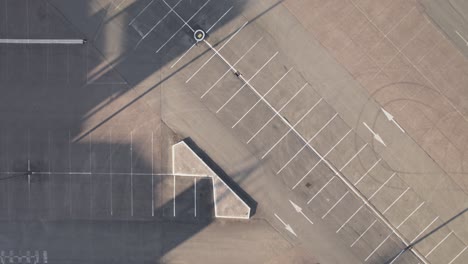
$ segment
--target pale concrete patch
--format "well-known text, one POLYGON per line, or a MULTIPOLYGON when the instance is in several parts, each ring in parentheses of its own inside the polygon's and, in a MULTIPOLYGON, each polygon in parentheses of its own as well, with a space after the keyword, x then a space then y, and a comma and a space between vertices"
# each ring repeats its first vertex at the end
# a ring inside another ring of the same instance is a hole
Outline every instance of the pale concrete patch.
POLYGON ((225 183, 196 153, 183 141, 180 142, 172 146, 173 162, 173 174, 183 176, 204 176, 212 178, 213 188, 213 196, 215 207, 215 217, 220 218, 250 219, 250 207, 225 183))

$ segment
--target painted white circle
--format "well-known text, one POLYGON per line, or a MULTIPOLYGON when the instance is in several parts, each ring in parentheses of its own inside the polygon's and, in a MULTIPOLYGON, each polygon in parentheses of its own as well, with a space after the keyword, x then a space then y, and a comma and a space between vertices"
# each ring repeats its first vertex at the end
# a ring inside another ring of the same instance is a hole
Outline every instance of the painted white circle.
POLYGON ((198 42, 202 41, 205 37, 205 32, 203 30, 199 29, 194 32, 194 37, 197 42, 198 42))

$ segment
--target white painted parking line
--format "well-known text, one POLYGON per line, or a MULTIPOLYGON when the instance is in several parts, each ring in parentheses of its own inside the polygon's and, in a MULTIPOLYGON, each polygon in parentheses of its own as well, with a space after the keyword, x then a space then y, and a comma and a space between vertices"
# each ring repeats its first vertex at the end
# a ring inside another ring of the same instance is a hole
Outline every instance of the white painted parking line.
POLYGON ((430 226, 433 226, 431 225, 435 223, 434 222, 438 220, 439 216, 436 216, 421 232, 410 242, 412 243, 418 239, 430 226))
POLYGON ((197 217, 197 188, 196 190, 197 186, 196 178, 193 179, 194 183, 194 217, 197 217))
POLYGON ((401 197, 405 195, 404 194, 411 188, 409 186, 405 191, 398 196, 396 200, 395 200, 381 213, 384 214, 385 214, 401 197))
POLYGON ((283 139, 290 133, 295 126, 296 126, 315 108, 316 104, 310 108, 299 120, 295 122, 293 126, 269 149, 261 158, 262 159, 263 159, 279 144, 282 140, 283 139))
POLYGON ((272 60, 276 57, 279 52, 277 50, 252 76, 247 80, 244 80, 244 84, 225 102, 216 112, 217 113, 218 113, 235 97, 243 88, 249 84, 251 83, 249 82, 265 68, 268 64, 272 60))
POLYGON ((188 23, 211 1, 209 0, 207 0, 191 17, 186 21, 174 10, 175 6, 174 8, 169 6, 166 2, 167 1, 162 0, 171 10, 171 11, 179 17, 184 23, 185 24, 181 26, 170 38, 157 49, 156 53, 157 53, 173 39, 180 30, 182 30, 184 26, 188 26, 192 31, 194 31, 193 29, 188 23))
MULTIPOLYGON (((392 225, 380 212, 370 205, 367 200, 353 184, 348 182, 346 178, 327 160, 323 158, 323 157, 312 145, 308 144, 308 146, 326 165, 335 175, 332 177, 339 177, 342 182, 363 202, 367 205, 370 210, 391 230, 395 233, 398 238, 406 244, 404 245, 408 245, 406 240, 392 225)), ((262 100, 280 119, 286 126, 290 127, 292 126, 288 122, 270 102, 263 98, 262 100)), ((219 57, 222 60, 226 63, 233 72, 237 72, 237 70, 233 67, 231 63, 224 58, 207 40, 203 40, 219 57)), ((245 82, 254 93, 260 98, 263 96, 241 75, 237 76, 245 82)), ((305 143, 308 141, 295 129, 293 129, 294 133, 305 143)), ((418 256, 420 256, 417 251, 410 249, 412 252, 418 256)))
MULTIPOLYGON (((307 147, 310 142, 319 134, 324 127, 322 127, 322 129, 317 132, 313 137, 306 142, 308 144, 304 144, 304 146, 296 152, 296 154, 290 158, 290 160, 284 164, 280 170, 278 170, 276 174, 278 174, 294 159, 303 149, 307 147)), ((329 120, 325 126, 335 118, 337 114, 329 120)), ((322 98, 320 98, 318 102, 316 104, 320 103, 322 100, 322 98)))
MULTIPOLYGON (((395 173, 393 173, 376 191, 370 196, 368 200, 370 201, 389 181, 397 174, 395 173)), ((337 233, 355 216, 363 207, 366 204, 363 204, 348 218, 336 232, 337 233)))
MULTIPOLYGON (((260 39, 255 42, 238 60, 232 65, 235 66, 251 51, 263 38, 264 37, 260 37, 260 39)), ((225 77, 225 75, 229 73, 231 69, 228 69, 210 88, 206 91, 205 92, 200 98, 202 98, 208 94, 219 82, 220 81, 225 77)))
MULTIPOLYGON (((170 8, 170 9, 184 24, 185 25, 193 32, 196 31, 187 23, 190 21, 186 21, 178 14, 179 13, 175 11, 175 7, 177 6, 172 7, 164 0, 162 0, 165 5, 170 8)), ((202 7, 203 9, 203 6, 207 4, 210 0, 208 0, 202 7)))
POLYGON ((359 184, 361 180, 365 178, 368 174, 382 159, 381 157, 380 159, 375 162, 360 178, 361 179, 359 179, 353 184, 355 185, 359 184))
POLYGON ((367 262, 368 259, 383 245, 393 233, 390 233, 375 249, 366 257, 364 261, 367 262))
POLYGON ((112 164, 112 147, 113 143, 112 138, 112 130, 110 130, 109 133, 109 141, 107 142, 110 142, 109 147, 109 157, 110 165, 109 169, 110 187, 110 214, 112 217, 113 213, 113 183, 112 164))
POLYGON ((322 187, 321 188, 307 203, 308 204, 310 204, 315 197, 329 184, 332 180, 336 178, 336 176, 332 176, 334 177, 330 178, 330 180, 322 187))
POLYGON ((360 154, 359 153, 369 144, 367 143, 363 145, 358 151, 359 152, 357 152, 343 165, 339 171, 342 171, 356 156, 360 154))
POLYGON ((425 204, 424 200, 420 205, 411 212, 400 224, 396 227, 397 229, 401 227, 411 216, 425 204))
MULTIPOLYGON (((187 83, 197 74, 210 62, 212 58, 216 56, 216 53, 213 53, 195 72, 187 79, 185 83, 187 83)), ((248 24, 248 21, 241 26, 241 27, 235 31, 235 33, 230 36, 226 41, 218 50, 218 52, 222 50, 240 31, 248 24)))
POLYGON ((458 258, 468 247, 468 246, 465 246, 464 250, 463 248, 462 251, 455 256, 448 264, 452 264, 457 258, 458 260, 458 258))
POLYGON ((190 48, 183 53, 184 54, 180 56, 176 62, 173 63, 175 64, 172 64, 170 68, 172 68, 181 60, 187 55, 185 54, 188 54, 192 48, 196 46, 197 43, 195 42, 196 43, 192 44, 190 48))
POLYGON ((351 128, 339 141, 335 143, 332 147, 324 156, 325 157, 335 149, 348 135, 352 130, 351 128))
MULTIPOLYGON (((233 7, 234 6, 231 6, 214 24, 205 32, 208 33, 209 33, 214 26, 224 18, 230 11, 233 7)), ((183 58, 187 55, 192 48, 196 46, 197 42, 193 43, 190 48, 186 51, 185 51, 183 55, 178 58, 178 60, 169 68, 172 68, 183 58)))
POLYGON ((133 195, 134 197, 133 190, 133 132, 131 132, 130 135, 131 140, 130 149, 130 157, 131 161, 130 166, 130 191, 131 209, 131 216, 133 217, 134 212, 133 203, 133 195))
MULTIPOLYGON (((146 34, 144 34, 142 38, 137 42, 136 47, 139 46, 142 41, 161 23, 173 10, 171 7, 170 10, 159 20, 154 24, 146 34)), ((174 8, 177 7, 182 0, 180 0, 175 4, 174 8)))
POLYGON ((395 171, 379 188, 369 197, 369 201, 370 200, 385 186, 396 174, 395 171))
MULTIPOLYGON (((72 215, 73 210, 72 195, 72 178, 70 173, 68 179, 69 203, 69 211, 71 217, 72 215)), ((69 172, 71 172, 71 154, 72 150, 71 141, 71 133, 69 129, 68 131, 68 148, 69 168, 69 172)))
POLYGON ((132 19, 128 25, 129 25, 133 24, 140 15, 155 1, 153 0, 151 0, 150 3, 147 4, 136 16, 132 19))
POLYGON ((262 98, 264 98, 278 85, 281 81, 293 68, 290 68, 270 89, 263 95, 262 96, 247 112, 231 127, 233 128, 239 123, 243 120, 244 117, 248 115, 248 114, 256 105, 262 101, 262 98))
POLYGON ((177 176, 173 175, 173 217, 177 216, 176 215, 176 207, 175 209, 176 204, 175 200, 176 194, 176 189, 175 191, 176 187, 175 188, 176 184, 176 177, 177 176))
MULTIPOLYGON (((294 185, 292 189, 294 190, 315 168, 322 160, 319 160, 304 176, 294 185)), ((346 135, 343 136, 328 152, 323 155, 323 158, 326 158, 335 147, 338 146, 343 139, 353 130, 351 128, 346 135)), ((308 145, 304 145, 299 151, 298 154, 303 149, 308 145)), ((310 143, 315 137, 315 135, 307 142, 310 143)), ((318 135, 319 132, 315 134, 317 135, 318 135)), ((331 120, 333 120, 332 118, 331 120)))
POLYGON ((309 217, 304 213, 302 208, 290 200, 289 201, 296 211, 296 212, 300 214, 311 224, 313 224, 313 223, 309 217))
POLYGON ((349 193, 349 191, 347 191, 332 207, 322 216, 322 220, 323 219, 338 205, 349 193))
POLYGON ((154 190, 154 153, 154 131, 152 131, 151 138, 151 170, 152 176, 151 174, 151 179, 152 201, 152 207, 151 212, 152 210, 152 216, 154 217, 155 210, 154 201, 155 197, 154 190))
MULTIPOLYGON (((305 83, 288 101, 277 111, 278 113, 282 111, 299 93, 306 87, 308 83, 305 83)), ((273 120, 275 116, 278 116, 275 114, 257 131, 247 142, 248 145, 252 139, 259 133, 273 120)), ((322 98, 318 101, 320 102, 322 99, 322 98)))
POLYGON ((232 6, 216 21, 206 32, 208 33, 214 28, 216 24, 220 22, 232 9, 234 7, 232 6))
POLYGON ((425 259, 426 258, 436 249, 454 232, 455 231, 452 231, 449 233, 437 244, 425 255, 425 259))
POLYGON ((352 219, 364 206, 364 204, 362 204, 347 220, 341 225, 339 229, 337 229, 336 233, 337 233, 352 219))
MULTIPOLYGON (((309 84, 307 83, 305 83, 288 101, 277 111, 278 113, 282 111, 299 93, 309 84)), ((248 145, 264 128, 277 116, 276 113, 258 130, 247 142, 248 145)))
POLYGON ((367 232, 377 221, 376 218, 367 229, 349 246, 352 247, 367 233, 367 232))
POLYGON ((293 191, 308 175, 322 162, 322 160, 318 160, 316 164, 314 164, 310 170, 305 173, 303 177, 301 177, 301 178, 292 188, 293 191))

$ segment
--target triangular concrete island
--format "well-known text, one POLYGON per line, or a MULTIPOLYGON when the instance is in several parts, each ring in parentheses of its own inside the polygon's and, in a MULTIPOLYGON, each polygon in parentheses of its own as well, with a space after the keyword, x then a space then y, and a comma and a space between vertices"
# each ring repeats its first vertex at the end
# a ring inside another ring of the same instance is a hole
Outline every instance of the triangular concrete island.
POLYGON ((249 219, 251 208, 226 184, 202 159, 183 141, 182 141, 173 145, 172 148, 173 174, 180 176, 204 176, 212 178, 213 188, 215 218, 249 219))

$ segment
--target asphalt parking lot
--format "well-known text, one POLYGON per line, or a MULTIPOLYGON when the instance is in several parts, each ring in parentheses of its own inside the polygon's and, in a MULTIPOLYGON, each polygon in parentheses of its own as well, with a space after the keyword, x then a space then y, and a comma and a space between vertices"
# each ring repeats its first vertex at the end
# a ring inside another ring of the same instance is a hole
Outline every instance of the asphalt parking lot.
MULTIPOLYGON (((398 235, 402 234, 409 241, 415 241, 428 230, 442 224, 438 217, 425 203, 399 176, 373 149, 378 142, 365 142, 342 120, 338 114, 314 89, 314 84, 306 83, 295 70, 289 67, 269 36, 264 36, 259 28, 245 20, 237 19, 231 23, 230 32, 226 37, 210 35, 207 41, 215 43, 220 56, 214 52, 205 54, 192 63, 190 69, 185 69, 187 88, 205 104, 227 126, 232 127, 234 133, 264 159, 272 160, 271 166, 290 188, 303 198, 302 204, 307 206, 316 218, 335 226, 337 231, 365 262, 380 263, 389 259, 405 247, 398 235), (343 181, 334 174, 337 169, 389 222, 383 223, 343 181), (233 68, 242 73, 240 78, 233 74, 233 68), (390 223, 394 230, 388 228, 390 223)), ((436 263, 454 259, 466 246, 453 230, 445 228, 417 247, 423 256, 436 263)), ((199 55, 206 46, 194 48, 175 59, 175 67, 179 63, 183 65, 199 55)), ((416 263, 417 259, 412 255, 407 255, 400 262, 416 263)), ((182 13, 180 17, 191 18, 190 13, 182 13)), ((202 1, 199 8, 204 8, 202 1)), ((204 11, 198 11, 197 16, 204 11)))
MULTIPOLYGON (((265 161, 297 198, 293 202, 303 207, 312 222, 322 222, 331 227, 363 262, 383 263, 406 247, 400 236, 411 243, 443 222, 419 195, 376 152, 379 142, 361 138, 344 120, 328 101, 317 92, 320 83, 307 82, 300 72, 294 68, 275 43, 279 37, 264 33, 262 26, 238 15, 244 3, 172 0, 152 1, 123 1, 111 1, 106 14, 124 16, 109 28, 127 33, 124 47, 113 46, 109 40, 107 24, 99 29, 94 39, 96 45, 110 53, 101 51, 126 78, 111 70, 100 70, 101 64, 106 64, 98 52, 91 49, 18 49, 8 55, 2 67, 9 68, 19 58, 23 58, 17 67, 28 69, 16 76, 7 74, 2 77, 6 84, 34 73, 45 83, 52 81, 62 85, 31 92, 26 101, 46 97, 44 105, 26 106, 27 112, 43 111, 44 115, 17 115, 18 120, 35 125, 28 127, 22 124, 2 129, 2 175, 12 178, 5 181, 2 206, 5 219, 56 218, 88 219, 103 218, 135 219, 176 218, 181 221, 192 221, 212 215, 209 203, 197 204, 210 196, 206 179, 166 176, 157 157, 163 156, 161 142, 157 139, 156 153, 146 146, 161 134, 155 126, 145 127, 147 121, 142 113, 147 105, 156 106, 150 113, 158 118, 158 103, 151 97, 143 103, 134 104, 138 87, 130 93, 127 84, 138 84, 147 78, 162 79, 147 74, 164 65, 164 74, 177 77, 187 90, 197 98, 261 160, 265 161), (72 107, 68 108, 43 95, 50 89, 60 95, 66 95, 60 86, 100 88, 65 96, 72 107), (119 57, 107 56, 120 49, 137 50, 127 63, 119 64, 119 57), (141 65, 142 71, 135 72, 133 58, 157 56, 156 64, 141 65), (197 43, 191 35, 196 27, 207 31, 207 40, 197 43), (107 99, 118 97, 121 101, 112 99, 111 110, 99 111, 107 99), (48 58, 61 58, 55 62, 45 64, 57 68, 41 67, 48 58), (86 99, 86 105, 72 105, 76 98, 86 99), (119 144, 97 144, 93 139, 119 144), (35 172, 28 176, 22 174, 29 169, 35 172), (45 122, 52 129, 42 129, 45 122), (66 108, 65 115, 56 114, 66 108), (122 114, 115 118, 114 111, 122 114), (132 101, 130 105, 121 102, 132 101)), ((433 263, 462 263, 467 247, 452 228, 444 227, 416 247, 417 251, 433 263)), ((21 112, 22 107, 7 101, 22 100, 22 93, 12 91, 1 106, 21 112)), ((399 258, 398 263, 419 263, 418 258, 409 251, 399 258)), ((33 32, 23 20, 19 30, 7 27, 4 32, 33 32)), ((15 123, 6 113, 2 118, 6 124, 15 123)), ((79 33, 64 30, 72 38, 79 33)))
MULTIPOLYGON (((181 177, 155 172, 146 162, 139 151, 135 151, 132 140, 133 134, 128 135, 131 144, 127 146, 88 143, 84 144, 76 144, 69 140, 69 133, 47 132, 40 134, 31 134, 26 131, 22 136, 3 129, 1 135, 2 179, 1 220, 52 219, 112 219, 116 220, 135 219, 159 219, 163 218, 188 221, 209 220, 212 216, 212 187, 209 179, 201 177, 181 177), (28 167, 31 173, 27 175, 28 167)), ((151 133, 147 133, 143 143, 154 143, 157 148, 151 133)), ((139 139, 142 140, 143 135, 139 133, 139 139)), ((116 136, 109 133, 109 137, 116 136)))

